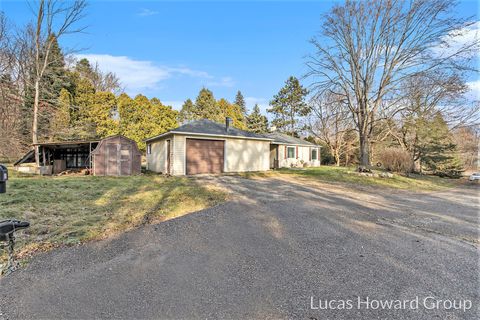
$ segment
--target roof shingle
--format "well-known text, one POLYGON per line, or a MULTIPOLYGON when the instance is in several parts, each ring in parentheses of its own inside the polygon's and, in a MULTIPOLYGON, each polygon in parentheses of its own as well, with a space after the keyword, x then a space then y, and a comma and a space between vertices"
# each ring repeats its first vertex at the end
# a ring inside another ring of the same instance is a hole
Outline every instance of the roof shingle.
POLYGON ((286 144, 297 145, 316 146, 316 144, 310 142, 302 139, 290 136, 277 132, 274 132, 270 133, 264 134, 264 136, 274 139, 273 143, 286 144))
POLYGON ((203 119, 201 120, 196 120, 180 126, 179 127, 159 136, 153 137, 145 140, 148 141, 153 140, 168 133, 182 133, 203 134, 210 135, 227 136, 248 138, 257 139, 271 140, 271 138, 266 137, 262 135, 251 132, 246 131, 230 126, 227 132, 225 124, 219 123, 211 120, 203 119))

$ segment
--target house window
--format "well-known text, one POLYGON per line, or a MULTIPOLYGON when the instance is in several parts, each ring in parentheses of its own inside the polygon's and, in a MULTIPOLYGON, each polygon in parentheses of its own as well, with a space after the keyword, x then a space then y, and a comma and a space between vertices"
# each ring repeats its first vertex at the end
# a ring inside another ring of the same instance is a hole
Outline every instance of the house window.
POLYGON ((151 154, 151 146, 149 143, 147 146, 147 154, 151 154))
POLYGON ((288 158, 295 158, 295 147, 289 147, 288 146, 287 151, 288 158))
POLYGON ((313 160, 317 160, 317 149, 312 149, 311 159, 313 160))

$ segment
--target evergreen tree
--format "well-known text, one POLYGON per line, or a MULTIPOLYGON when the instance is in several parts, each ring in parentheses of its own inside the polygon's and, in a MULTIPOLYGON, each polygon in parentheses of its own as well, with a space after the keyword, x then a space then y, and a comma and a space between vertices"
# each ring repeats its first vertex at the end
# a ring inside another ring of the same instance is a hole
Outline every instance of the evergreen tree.
POLYGON ((191 99, 187 99, 182 106, 182 107, 178 115, 178 122, 182 123, 190 121, 195 119, 194 110, 195 112, 195 106, 192 101, 191 99))
POLYGON ((216 101, 211 91, 205 88, 202 88, 199 93, 196 99, 195 103, 195 107, 193 113, 193 119, 215 119, 216 113, 216 101))
POLYGON ((95 125, 92 121, 90 109, 94 102, 95 94, 94 87, 88 79, 82 78, 77 74, 73 99, 72 113, 71 118, 72 124, 75 128, 76 138, 88 140, 99 138, 96 135, 95 125))
POLYGON ((241 112, 244 117, 246 117, 247 113, 246 104, 243 96, 241 92, 242 91, 237 91, 237 92, 234 103, 236 105, 239 107, 241 112))
POLYGON ((268 121, 267 117, 261 114, 258 104, 255 104, 255 105, 252 112, 247 118, 247 126, 248 130, 257 133, 263 133, 267 132, 268 126, 268 121))
POLYGON ((51 128, 52 134, 51 136, 52 140, 69 140, 72 134, 71 129, 71 109, 73 97, 68 90, 62 89, 59 96, 58 101, 58 105, 56 111, 53 116, 51 123, 51 128))
MULTIPOLYGON (((50 128, 53 117, 59 104, 58 100, 61 90, 65 88, 70 90, 71 86, 70 78, 65 67, 65 63, 64 56, 55 35, 51 35, 51 46, 47 62, 47 66, 39 84, 40 90, 39 95, 38 130, 38 137, 39 141, 44 140, 54 134, 50 128)), ((24 106, 22 111, 25 115, 22 125, 24 134, 30 135, 32 123, 32 111, 34 103, 34 95, 33 78, 36 72, 34 64, 30 71, 31 79, 25 89, 25 93, 24 106)))
POLYGON ((275 95, 270 103, 271 108, 267 111, 273 113, 274 117, 272 123, 277 129, 293 136, 297 135, 298 125, 298 117, 305 116, 309 113, 309 109, 304 100, 308 92, 300 83, 298 79, 292 76, 286 81, 286 82, 284 87, 275 95))
POLYGON ((226 99, 222 98, 223 99, 218 100, 216 105, 217 107, 217 111, 215 116, 210 119, 219 122, 224 122, 226 117, 231 118, 233 122, 233 126, 237 128, 242 130, 246 129, 245 121, 242 113, 238 105, 229 103, 226 99))
POLYGON ((177 122, 178 112, 173 110, 170 106, 164 106, 158 99, 154 98, 150 100, 146 97, 142 95, 138 95, 132 100, 126 93, 119 96, 117 103, 120 121, 120 133, 135 141, 141 150, 145 150, 146 146, 144 139, 153 136, 161 134, 178 126, 177 122))
POLYGON ((96 92, 93 96, 93 102, 88 108, 88 119, 90 123, 94 125, 95 131, 95 136, 99 138, 104 138, 119 133, 119 125, 118 120, 114 119, 113 114, 116 109, 116 98, 114 94, 110 92, 96 92))
POLYGON ((416 138, 417 142, 415 148, 420 157, 421 164, 424 169, 436 175, 452 177, 460 177, 463 170, 463 165, 460 160, 448 125, 440 112, 436 112, 431 119, 420 118, 416 120, 417 132, 416 138))

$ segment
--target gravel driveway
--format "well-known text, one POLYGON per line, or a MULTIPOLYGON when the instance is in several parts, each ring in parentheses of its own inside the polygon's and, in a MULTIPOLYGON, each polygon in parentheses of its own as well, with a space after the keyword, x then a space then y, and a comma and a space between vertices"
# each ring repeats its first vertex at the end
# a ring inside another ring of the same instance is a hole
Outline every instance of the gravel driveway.
POLYGON ((26 268, 0 280, 0 318, 11 319, 111 318, 250 319, 477 319, 479 310, 478 187, 464 187, 439 193, 419 193, 370 188, 356 189, 277 178, 253 180, 227 176, 197 178, 226 186, 233 192, 232 200, 219 206, 124 234, 117 238, 71 248, 60 249, 35 257, 26 268), (373 309, 380 300, 408 300, 401 309, 373 309), (446 310, 450 304, 436 300, 448 300, 463 308, 446 310), (325 301, 330 302, 328 309, 323 309, 325 301), (346 309, 338 310, 343 303, 346 309))

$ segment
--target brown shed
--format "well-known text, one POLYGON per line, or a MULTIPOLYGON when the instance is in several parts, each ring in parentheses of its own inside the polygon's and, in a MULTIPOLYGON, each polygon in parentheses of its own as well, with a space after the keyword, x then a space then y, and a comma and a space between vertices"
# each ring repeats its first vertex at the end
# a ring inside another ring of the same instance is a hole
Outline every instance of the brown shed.
POLYGON ((140 174, 141 170, 141 153, 138 148, 136 142, 121 135, 117 135, 115 136, 107 137, 99 142, 96 148, 92 151, 93 169, 93 174, 101 176, 103 175, 114 176, 131 175, 140 174))

